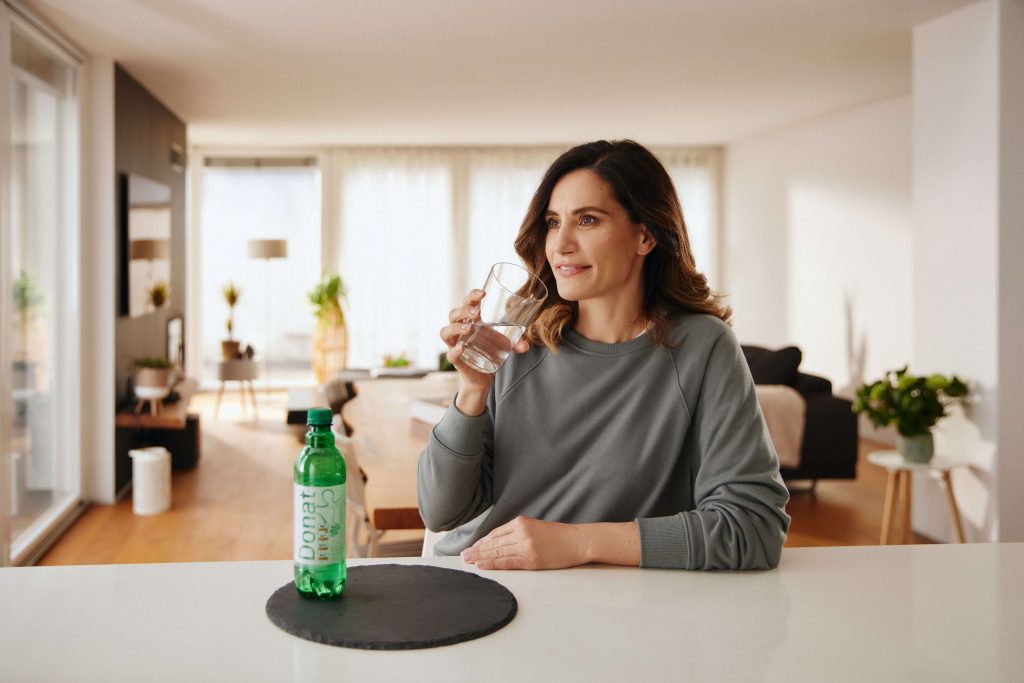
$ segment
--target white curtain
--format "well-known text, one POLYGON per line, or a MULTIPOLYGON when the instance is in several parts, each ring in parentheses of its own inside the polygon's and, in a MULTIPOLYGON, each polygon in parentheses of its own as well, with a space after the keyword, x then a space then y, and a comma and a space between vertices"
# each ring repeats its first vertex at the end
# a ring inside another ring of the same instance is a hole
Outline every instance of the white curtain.
POLYGON ((677 149, 653 149, 667 169, 679 196, 690 242, 698 270, 707 276, 714 290, 720 280, 719 255, 718 247, 720 233, 719 224, 721 151, 717 148, 677 149))
MULTIPOLYGON (((438 334, 449 312, 471 288, 481 286, 491 265, 499 261, 520 262, 512 245, 533 194, 547 167, 563 151, 562 147, 474 149, 336 149, 327 154, 331 181, 326 187, 325 205, 336 206, 325 222, 326 266, 341 273, 348 290, 347 318, 350 332, 350 367, 379 367, 385 355, 404 353, 414 364, 433 369, 444 346, 438 334)), ((720 152, 716 149, 654 148, 673 179, 679 193, 698 267, 713 281, 717 277, 720 152)))
POLYGON ((463 284, 463 292, 483 285, 491 265, 500 261, 522 263, 514 251, 514 243, 530 201, 550 163, 558 156, 560 150, 483 150, 468 153, 467 201, 468 205, 468 234, 465 264, 465 274, 468 279, 463 284))
POLYGON ((349 357, 350 367, 377 367, 386 355, 405 355, 413 364, 435 368, 442 345, 438 333, 450 308, 452 260, 452 170, 445 155, 431 151, 403 150, 342 150, 334 153, 334 170, 339 186, 340 239, 333 240, 340 250, 339 270, 348 292, 346 314, 350 332, 349 357))

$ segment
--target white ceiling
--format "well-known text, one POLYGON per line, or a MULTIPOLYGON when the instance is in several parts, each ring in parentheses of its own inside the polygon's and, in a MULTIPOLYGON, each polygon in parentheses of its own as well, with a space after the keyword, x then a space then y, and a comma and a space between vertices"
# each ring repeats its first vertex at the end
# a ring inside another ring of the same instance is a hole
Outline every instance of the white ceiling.
POLYGON ((911 91, 911 26, 973 2, 963 0, 38 0, 26 3, 88 53, 113 57, 189 124, 190 142, 202 145, 455 144, 560 144, 601 137, 632 137, 650 144, 721 144, 757 132, 911 91))

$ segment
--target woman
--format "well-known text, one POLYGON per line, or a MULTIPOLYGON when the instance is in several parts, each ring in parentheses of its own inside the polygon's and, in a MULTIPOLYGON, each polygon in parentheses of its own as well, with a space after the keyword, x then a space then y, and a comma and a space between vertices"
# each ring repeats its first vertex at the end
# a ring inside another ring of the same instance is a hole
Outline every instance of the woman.
POLYGON ((419 509, 429 530, 451 530, 435 547, 436 554, 456 554, 481 568, 532 569, 569 567, 590 562, 691 569, 748 569, 777 567, 789 523, 784 507, 788 498, 741 350, 729 326, 730 310, 720 305, 695 266, 677 196, 666 170, 648 150, 633 141, 600 141, 569 149, 550 166, 533 198, 514 246, 527 268, 539 275, 549 289, 548 301, 511 356, 495 375, 482 374, 460 361, 459 337, 479 314, 480 290, 471 291, 440 332, 460 381, 454 402, 433 432, 418 464, 419 509))

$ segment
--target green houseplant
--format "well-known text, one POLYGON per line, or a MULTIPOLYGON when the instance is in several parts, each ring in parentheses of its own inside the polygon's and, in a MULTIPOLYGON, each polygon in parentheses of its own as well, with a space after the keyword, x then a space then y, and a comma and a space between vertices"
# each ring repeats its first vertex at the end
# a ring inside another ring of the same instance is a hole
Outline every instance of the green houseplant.
POLYGON ((39 347, 35 340, 38 330, 35 322, 37 310, 44 304, 45 299, 39 287, 28 273, 22 269, 18 278, 14 281, 12 291, 17 324, 17 332, 13 337, 12 383, 14 388, 27 388, 34 383, 35 369, 38 363, 39 347))
POLYGON ((242 292, 243 291, 230 281, 222 287, 222 294, 226 303, 229 307, 229 315, 226 321, 226 329, 228 336, 227 340, 221 340, 222 356, 223 360, 232 360, 238 358, 240 351, 240 342, 233 337, 234 325, 234 316, 235 308, 239 301, 242 292))
POLYGON ((313 339, 313 369, 318 383, 325 383, 335 372, 347 367, 348 333, 343 308, 346 292, 341 276, 337 274, 324 273, 318 283, 307 294, 316 319, 316 327, 313 339))
POLYGON ((934 440, 931 430, 938 421, 947 414, 946 409, 951 404, 965 401, 969 393, 967 385, 955 376, 948 378, 943 375, 916 376, 908 373, 908 366, 899 369, 887 371, 882 379, 862 385, 857 391, 852 409, 855 414, 865 413, 875 426, 884 427, 891 424, 896 426, 898 433, 897 445, 906 460, 913 462, 929 462, 934 454, 934 440))
POLYGON ((168 359, 163 357, 138 358, 134 362, 136 368, 135 387, 163 388, 169 386, 172 366, 168 359))

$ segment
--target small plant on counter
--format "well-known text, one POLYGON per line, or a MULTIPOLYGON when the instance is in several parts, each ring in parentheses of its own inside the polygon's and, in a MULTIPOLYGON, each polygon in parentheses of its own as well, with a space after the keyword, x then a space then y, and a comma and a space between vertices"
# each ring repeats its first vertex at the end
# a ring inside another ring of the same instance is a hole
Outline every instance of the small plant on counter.
POLYGON ((384 355, 383 364, 384 367, 393 368, 408 367, 411 363, 407 357, 403 354, 399 354, 398 356, 393 356, 390 354, 384 355))

